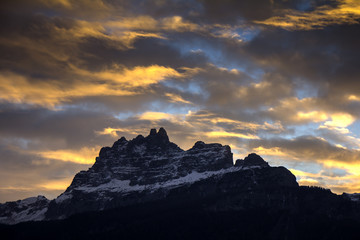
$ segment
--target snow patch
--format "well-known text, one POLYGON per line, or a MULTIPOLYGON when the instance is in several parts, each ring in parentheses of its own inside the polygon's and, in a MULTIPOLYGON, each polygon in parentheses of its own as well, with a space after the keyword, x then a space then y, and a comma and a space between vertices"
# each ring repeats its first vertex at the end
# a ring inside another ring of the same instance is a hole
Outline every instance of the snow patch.
POLYGON ((18 212, 13 212, 10 217, 2 217, 0 218, 0 222, 7 224, 16 224, 21 222, 32 221, 41 221, 45 219, 45 214, 48 209, 47 207, 45 208, 40 209, 34 212, 32 208, 23 209, 25 210, 18 212))
MULTIPOLYGON (((89 186, 84 186, 76 187, 75 190, 83 191, 88 193, 95 192, 107 192, 105 191, 114 192, 120 192, 124 193, 138 191, 150 190, 154 191, 158 189, 165 188, 172 188, 184 185, 193 183, 207 178, 215 176, 220 176, 226 173, 258 168, 262 168, 259 166, 252 166, 248 167, 231 167, 226 169, 222 169, 217 171, 211 171, 201 172, 193 171, 187 175, 179 178, 173 179, 167 181, 146 185, 130 185, 130 180, 122 180, 114 179, 109 182, 95 187, 89 186)), ((69 195, 64 194, 54 201, 58 203, 72 197, 69 195)))
POLYGON ((67 200, 72 198, 72 195, 70 194, 64 193, 62 194, 58 197, 55 199, 56 204, 57 203, 61 203, 67 200))
POLYGON ((360 202, 360 193, 355 193, 351 194, 346 194, 349 198, 351 201, 360 202))

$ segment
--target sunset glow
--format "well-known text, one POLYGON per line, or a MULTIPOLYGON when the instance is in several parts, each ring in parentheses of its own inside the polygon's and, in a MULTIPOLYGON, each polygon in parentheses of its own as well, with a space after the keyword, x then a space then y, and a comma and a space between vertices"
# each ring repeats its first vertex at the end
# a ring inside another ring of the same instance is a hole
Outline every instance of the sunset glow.
POLYGON ((165 127, 171 141, 188 150, 197 141, 231 145, 235 160, 255 151, 273 166, 285 166, 296 176, 300 185, 314 185, 330 188, 335 194, 360 192, 360 54, 360 2, 355 0, 313 1, 208 1, 198 0, 180 1, 166 0, 162 1, 52 0, 29 1, 2 1, 0 10, 2 19, 0 45, 0 202, 18 199, 40 194, 53 198, 66 189, 77 172, 88 169, 94 162, 102 146, 111 146, 121 135, 130 140, 139 134, 147 135, 150 128, 165 127))

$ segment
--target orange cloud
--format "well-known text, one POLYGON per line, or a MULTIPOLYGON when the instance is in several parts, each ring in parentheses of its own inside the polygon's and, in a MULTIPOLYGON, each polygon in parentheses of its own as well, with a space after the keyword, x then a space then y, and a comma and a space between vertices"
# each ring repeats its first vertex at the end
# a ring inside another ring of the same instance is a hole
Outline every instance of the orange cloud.
POLYGON ((145 112, 137 117, 141 120, 148 120, 152 121, 163 120, 169 120, 177 118, 175 117, 177 116, 168 113, 160 112, 145 112))
POLYGON ((155 84, 170 78, 178 78, 183 76, 174 69, 156 65, 145 67, 138 66, 131 69, 126 68, 120 69, 114 69, 97 72, 92 72, 74 67, 72 67, 74 73, 82 77, 77 80, 70 86, 63 86, 61 82, 49 80, 45 81, 31 81, 23 76, 13 73, 8 72, 4 73, 0 73, 0 99, 17 103, 25 103, 45 106, 51 108, 55 108, 55 106, 63 102, 69 101, 73 98, 77 98, 89 96, 119 96, 134 95, 138 94, 136 88, 145 88, 151 84, 155 84))
POLYGON ((215 138, 220 137, 220 138, 225 137, 234 137, 246 139, 259 139, 259 137, 255 135, 249 134, 244 134, 232 132, 220 131, 213 131, 209 132, 205 132, 205 135, 212 138, 215 137, 215 138))
POLYGON ((142 30, 147 30, 154 31, 158 30, 158 26, 159 22, 157 20, 150 16, 139 16, 135 17, 124 17, 114 21, 109 21, 103 24, 105 26, 112 29, 121 29, 142 30))
POLYGON ((317 8, 311 12, 304 12, 293 10, 287 10, 280 12, 284 16, 275 16, 270 18, 263 21, 255 21, 255 23, 272 26, 279 27, 289 30, 307 30, 323 28, 329 25, 346 24, 355 24, 359 23, 360 17, 360 2, 357 0, 338 0, 338 6, 334 8, 325 5, 317 8))
POLYGON ((37 187, 38 188, 43 189, 41 188, 48 190, 64 190, 70 185, 73 178, 74 177, 71 177, 67 178, 59 180, 53 180, 47 181, 43 183, 38 184, 37 187))
POLYGON ((356 120, 352 115, 345 113, 337 113, 331 115, 331 121, 327 121, 323 124, 326 126, 331 127, 337 127, 342 128, 346 127, 350 125, 356 120))
POLYGON ((348 98, 349 101, 353 101, 360 102, 360 96, 354 95, 349 95, 348 98))
POLYGON ((191 102, 184 99, 179 95, 171 93, 166 93, 165 96, 167 96, 170 100, 170 102, 179 103, 192 104, 191 102))
POLYGON ((18 103, 23 103, 39 105, 54 109, 57 104, 68 101, 73 98, 80 97, 102 95, 131 95, 136 94, 130 90, 116 89, 104 83, 88 82, 77 81, 72 87, 64 87, 58 82, 49 80, 42 82, 32 82, 23 76, 12 73, 0 73, 0 99, 11 102, 18 103))
POLYGON ((162 21, 162 25, 165 30, 170 30, 182 32, 187 31, 194 31, 198 29, 200 27, 196 24, 192 23, 189 21, 184 21, 182 17, 180 16, 171 16, 173 17, 168 17, 163 19, 162 21))
POLYGON ((312 111, 310 112, 298 112, 296 117, 300 119, 301 120, 303 120, 315 122, 321 122, 327 120, 328 118, 327 114, 325 112, 317 111, 312 111))
POLYGON ((98 147, 84 147, 79 150, 70 150, 64 149, 60 150, 48 151, 33 152, 33 154, 41 156, 43 158, 62 161, 78 163, 79 164, 92 164, 95 162, 95 158, 98 154, 100 147, 96 146, 98 147))
POLYGON ((262 124, 257 123, 253 122, 246 122, 228 118, 222 117, 220 117, 214 114, 209 112, 207 113, 204 112, 199 114, 198 112, 193 112, 189 111, 189 113, 185 116, 189 119, 187 120, 193 123, 195 123, 196 122, 200 124, 205 124, 209 123, 217 125, 218 124, 225 123, 230 125, 234 128, 240 130, 238 129, 245 130, 249 130, 253 132, 259 130, 267 130, 284 131, 284 129, 281 123, 279 122, 271 123, 265 122, 262 124))
MULTIPOLYGON (((319 186, 330 189, 334 192, 338 194, 345 192, 349 193, 360 192, 360 176, 359 172, 355 173, 350 173, 343 176, 333 176, 326 174, 324 169, 316 173, 311 173, 295 169, 289 169, 297 178, 300 185, 315 186, 319 186)), ((339 166, 336 164, 331 164, 331 168, 333 167, 338 168, 339 166)), ((343 168, 341 167, 338 169, 344 169, 349 170, 349 168, 343 168)))
POLYGON ((285 152, 278 147, 268 148, 264 148, 263 146, 259 146, 259 147, 253 149, 253 151, 260 155, 274 156, 289 157, 290 155, 285 152))
POLYGON ((189 21, 184 20, 181 16, 175 16, 167 17, 160 19, 156 19, 150 16, 146 16, 142 15, 143 16, 131 17, 123 17, 117 20, 113 21, 104 22, 103 26, 116 31, 117 30, 126 31, 126 30, 149 31, 153 32, 170 31, 182 32, 187 31, 195 31, 200 29, 200 26, 196 24, 189 21))

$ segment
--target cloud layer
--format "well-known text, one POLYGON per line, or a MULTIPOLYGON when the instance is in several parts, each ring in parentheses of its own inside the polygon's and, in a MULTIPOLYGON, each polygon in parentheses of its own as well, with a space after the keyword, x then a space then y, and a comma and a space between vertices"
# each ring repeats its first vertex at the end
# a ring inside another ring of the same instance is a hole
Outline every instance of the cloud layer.
POLYGON ((337 192, 360 192, 360 96, 359 67, 360 4, 353 0, 305 0, 283 1, 279 0, 243 1, 164 0, 158 1, 130 0, 90 0, 24 1, 1 2, 0 53, 0 201, 13 200, 39 194, 54 197, 65 189, 76 172, 91 166, 101 146, 109 145, 120 136, 131 138, 139 134, 147 135, 149 128, 164 126, 167 130, 171 139, 185 149, 190 148, 195 141, 218 142, 230 145, 238 159, 251 152, 257 152, 274 165, 283 165, 291 169, 301 184, 321 185, 337 192))

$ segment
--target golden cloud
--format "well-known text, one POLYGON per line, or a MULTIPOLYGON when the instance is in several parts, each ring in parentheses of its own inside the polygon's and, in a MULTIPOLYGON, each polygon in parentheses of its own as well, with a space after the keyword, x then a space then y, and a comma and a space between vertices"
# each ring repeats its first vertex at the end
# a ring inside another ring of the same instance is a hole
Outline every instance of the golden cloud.
POLYGON ((178 78, 183 76, 174 69, 156 65, 144 67, 138 66, 131 69, 126 68, 118 69, 118 66, 114 69, 97 72, 92 72, 74 67, 72 67, 74 74, 81 77, 70 86, 65 86, 60 82, 52 80, 42 81, 33 81, 21 75, 9 72, 0 73, 0 99, 11 102, 32 104, 44 106, 51 108, 55 108, 55 106, 63 102, 70 101, 71 99, 89 96, 119 96, 134 95, 138 94, 136 89, 140 88, 144 89, 151 84, 155 84, 170 78, 178 78))
POLYGON ((260 146, 252 150, 263 156, 273 156, 282 159, 291 160, 296 162, 303 161, 303 159, 308 158, 322 166, 320 171, 316 173, 311 173, 294 168, 289 169, 297 178, 300 185, 314 185, 333 189, 336 193, 349 192, 357 192, 360 188, 360 151, 355 150, 351 150, 338 146, 339 151, 330 153, 330 152, 324 153, 319 149, 317 153, 311 151, 313 150, 305 149, 302 151, 297 151, 295 152, 287 148, 277 147, 267 148, 260 146), (332 169, 344 170, 347 173, 343 175, 330 174, 326 171, 332 169))
POLYGON ((160 121, 165 120, 170 122, 174 124, 178 124, 180 126, 186 126, 190 128, 193 128, 194 126, 192 123, 186 120, 186 114, 174 114, 162 112, 157 112, 147 111, 135 117, 140 120, 146 120, 150 121, 154 124, 157 124, 159 120, 160 121))
POLYGON ((101 131, 96 131, 96 134, 101 135, 109 135, 113 137, 118 137, 118 133, 116 132, 122 132, 126 129, 119 128, 115 128, 107 127, 109 128, 105 128, 101 131))
POLYGON ((290 155, 283 151, 280 147, 266 148, 262 146, 260 146, 258 147, 253 149, 253 151, 260 155, 273 156, 275 156, 280 157, 278 156, 285 157, 289 157, 290 155))
POLYGON ((198 29, 199 27, 198 25, 193 23, 189 21, 184 21, 182 17, 180 16, 171 16, 173 17, 168 17, 163 19, 162 22, 162 26, 165 30, 169 30, 182 32, 187 31, 194 31, 198 29))
MULTIPOLYGON (((315 186, 320 186, 331 189, 333 191, 338 194, 345 192, 349 193, 360 192, 360 176, 359 172, 355 173, 351 173, 339 176, 340 175, 330 175, 326 173, 324 169, 316 173, 311 173, 303 171, 296 169, 289 169, 297 178, 300 185, 315 186)), ((332 164, 331 168, 332 167, 336 167, 338 169, 344 169, 348 171, 350 169, 346 167, 345 168, 336 166, 332 164)))
MULTIPOLYGON (((113 22, 108 23, 84 21, 85 20, 76 20, 74 26, 69 29, 54 27, 55 31, 59 34, 58 37, 63 39, 70 40, 82 41, 83 38, 88 37, 93 37, 110 40, 118 43, 111 46, 119 49, 128 48, 133 48, 133 44, 137 38, 141 37, 154 38, 158 38, 162 39, 166 38, 159 33, 154 32, 150 32, 136 31, 140 24, 137 28, 135 24, 139 24, 139 20, 131 19, 132 23, 136 27, 132 28, 115 28, 116 24, 113 22)), ((144 22, 149 21, 147 18, 144 22)), ((127 25, 119 25, 124 27, 127 25)), ((142 25, 144 28, 147 26, 142 25)), ((151 24, 151 20, 148 25, 151 24)), ((127 24, 126 22, 121 24, 127 24)))
POLYGON ((303 112, 299 111, 301 112, 298 112, 296 117, 301 120, 304 120, 314 122, 322 122, 328 119, 327 113, 319 111, 303 112))
POLYGON ((349 101, 353 101, 360 102, 360 96, 354 95, 349 95, 348 98, 349 101))
POLYGON ((71 182, 73 178, 74 177, 69 177, 64 179, 58 180, 50 180, 43 183, 38 184, 36 187, 40 189, 53 190, 65 190, 69 185, 70 187, 71 182))
POLYGON ((283 28, 289 30, 303 30, 320 29, 325 27, 329 25, 346 24, 355 24, 359 23, 360 17, 360 2, 357 0, 338 0, 338 6, 334 8, 325 5, 317 8, 311 12, 304 12, 293 10, 286 10, 279 13, 284 16, 275 16, 270 18, 263 21, 255 21, 255 23, 272 26, 283 28))
POLYGON ((160 19, 156 19, 150 16, 146 16, 142 15, 143 16, 129 17, 123 17, 117 20, 105 22, 103 25, 107 28, 114 30, 119 30, 124 31, 128 30, 147 31, 157 32, 164 31, 174 31, 179 32, 190 31, 194 31, 199 30, 200 26, 196 24, 189 21, 184 20, 181 16, 175 16, 167 17, 160 19))
POLYGON ((125 18, 125 17, 119 19, 115 21, 109 21, 103 24, 108 28, 113 29, 125 29, 138 30, 157 31, 159 22, 157 20, 150 16, 138 16, 136 17, 129 17, 125 18))
POLYGON ((171 93, 166 93, 165 96, 169 98, 170 102, 177 103, 193 104, 191 102, 184 99, 179 95, 171 93))
POLYGON ((55 109, 57 105, 63 102, 70 101, 72 98, 89 96, 106 95, 132 95, 135 93, 129 90, 115 89, 107 84, 91 82, 76 82, 72 87, 64 87, 59 82, 48 80, 45 82, 32 82, 23 76, 12 73, 0 73, 0 98, 3 100, 16 103, 22 103, 39 105, 54 109, 55 109))
POLYGON ((68 162, 72 162, 80 164, 92 164, 95 162, 95 158, 98 154, 98 152, 100 148, 99 146, 95 147, 84 147, 79 150, 71 150, 63 149, 51 151, 47 151, 33 152, 34 155, 38 155, 42 157, 42 158, 56 160, 68 162))
POLYGON ((185 116, 190 119, 187 121, 202 123, 207 123, 215 124, 215 125, 224 123, 230 125, 234 128, 240 130, 248 130, 252 132, 254 132, 260 130, 270 130, 279 132, 284 131, 284 128, 280 122, 271 123, 265 122, 262 124, 251 122, 246 122, 228 118, 222 117, 217 116, 217 115, 210 112, 205 113, 205 112, 199 114, 198 112, 191 112, 191 111, 185 116))
POLYGON ((175 118, 175 116, 171 114, 162 112, 145 112, 139 116, 137 117, 141 120, 148 120, 152 121, 163 120, 170 120, 175 118))
POLYGON ((109 83, 115 84, 119 84, 125 87, 143 87, 163 81, 168 78, 178 78, 182 77, 182 74, 172 68, 156 65, 147 66, 147 67, 138 66, 131 69, 126 68, 122 68, 117 65, 113 65, 113 69, 106 70, 98 72, 93 72, 82 69, 77 68, 73 65, 74 72, 78 74, 83 76, 105 81, 109 83))
POLYGON ((335 127, 342 128, 346 127, 350 125, 356 120, 352 115, 345 113, 337 113, 331 115, 331 121, 327 121, 323 124, 326 126, 331 127, 335 127))
POLYGON ((233 132, 221 131, 213 131, 209 132, 205 132, 205 135, 209 137, 214 138, 233 137, 247 139, 259 139, 259 137, 255 135, 251 134, 245 134, 233 132))

